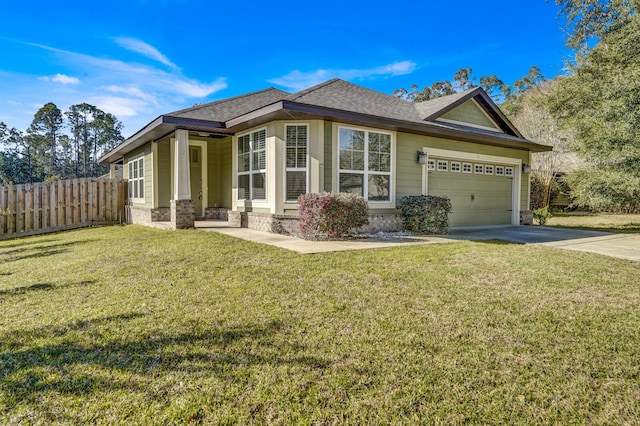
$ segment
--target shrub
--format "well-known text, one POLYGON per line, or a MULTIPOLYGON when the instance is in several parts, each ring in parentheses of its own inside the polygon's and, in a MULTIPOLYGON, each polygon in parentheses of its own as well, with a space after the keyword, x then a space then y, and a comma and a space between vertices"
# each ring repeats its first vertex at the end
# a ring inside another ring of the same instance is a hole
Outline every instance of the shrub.
POLYGON ((448 216, 452 209, 450 198, 425 195, 418 195, 416 196, 405 196, 400 201, 400 211, 402 216, 404 229, 417 233, 424 234, 443 234, 448 233, 449 227, 448 216))
POLYGON ((553 217, 552 216, 551 212, 549 210, 549 206, 545 206, 545 207, 537 209, 536 208, 533 212, 534 219, 538 221, 539 226, 544 226, 549 218, 553 217))
POLYGON ((345 193, 328 193, 312 193, 301 195, 298 199, 300 222, 300 229, 302 237, 306 239, 334 239, 343 237, 351 230, 368 224, 368 206, 366 200, 361 196, 345 193))

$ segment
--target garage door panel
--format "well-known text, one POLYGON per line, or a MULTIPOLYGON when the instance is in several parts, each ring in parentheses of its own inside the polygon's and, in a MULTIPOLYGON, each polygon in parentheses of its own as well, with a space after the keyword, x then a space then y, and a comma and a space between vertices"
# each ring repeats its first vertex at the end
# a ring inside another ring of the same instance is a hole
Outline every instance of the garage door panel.
POLYGON ((452 212, 450 216, 450 226, 461 226, 492 225, 511 224, 512 208, 512 179, 504 176, 474 174, 445 171, 430 171, 428 178, 428 193, 433 195, 450 197, 452 205, 452 212))

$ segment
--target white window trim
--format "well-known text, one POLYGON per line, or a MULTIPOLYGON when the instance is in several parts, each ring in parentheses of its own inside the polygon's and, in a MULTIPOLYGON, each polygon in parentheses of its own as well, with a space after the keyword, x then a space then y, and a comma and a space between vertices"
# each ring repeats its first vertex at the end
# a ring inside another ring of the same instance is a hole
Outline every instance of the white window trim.
POLYGON ((140 181, 142 181, 143 193, 143 197, 129 197, 129 200, 134 203, 145 203, 146 186, 145 177, 145 155, 140 155, 127 161, 128 185, 130 189, 133 185, 138 185, 140 181), (142 162, 142 168, 140 168, 140 164, 138 164, 138 170, 142 170, 142 175, 140 178, 140 171, 137 178, 133 178, 131 174, 132 167, 133 163, 139 163, 142 162))
MULTIPOLYGON (((365 160, 364 171, 353 171, 353 173, 363 173, 365 177, 363 184, 364 197, 367 202, 377 208, 395 208, 396 169, 395 164, 397 134, 393 131, 367 127, 361 127, 345 125, 338 123, 334 123, 333 126, 333 182, 332 186, 334 191, 339 192, 339 178, 340 172, 350 173, 350 170, 341 170, 339 167, 339 129, 345 129, 359 131, 387 134, 391 136, 391 147, 390 172, 377 172, 374 174, 388 174, 390 177, 390 184, 389 193, 390 199, 387 201, 377 201, 373 200, 369 201, 367 197, 368 187, 368 179, 365 178, 368 176, 368 155, 365 155, 365 160)), ((368 149, 364 152, 368 153, 368 149)))
POLYGON ((504 171, 504 166, 495 166, 495 175, 498 176, 505 176, 504 171), (498 173, 498 169, 502 170, 500 171, 502 172, 498 173))
POLYGON ((472 174, 473 172, 473 164, 468 162, 463 162, 462 165, 462 173, 468 174, 472 174), (467 166, 470 168, 467 170, 465 170, 465 166, 467 166))
POLYGON ((435 171, 436 169, 436 160, 434 159, 427 159, 427 169, 430 171, 435 171))
POLYGON ((437 171, 444 172, 446 172, 450 169, 448 168, 449 162, 446 160, 437 160, 437 171))
POLYGON ((484 174, 484 164, 475 163, 474 166, 473 170, 474 174, 484 174))
POLYGON ((494 175, 495 166, 493 165, 489 165, 485 164, 484 167, 484 173, 487 175, 494 175), (489 173, 488 168, 492 169, 491 170, 489 173))
MULTIPOLYGON (((456 151, 424 147, 423 150, 428 157, 432 155, 438 157, 452 158, 457 160, 469 162, 480 161, 498 164, 513 168, 513 176, 507 176, 512 179, 512 208, 511 225, 520 225, 520 213, 521 205, 520 201, 521 193, 521 174, 522 160, 516 158, 470 153, 471 152, 456 151)), ((428 195, 428 172, 425 164, 422 167, 423 172, 422 191, 423 195, 428 195)))
POLYGON ((283 166, 284 170, 283 181, 283 199, 285 204, 297 203, 297 200, 291 200, 287 199, 287 171, 306 171, 306 193, 310 193, 310 163, 311 159, 310 152, 310 127, 309 123, 296 123, 292 122, 290 123, 284 123, 284 130, 283 145, 284 149, 283 158, 283 166), (287 130, 288 126, 305 126, 307 129, 306 164, 306 168, 287 168, 287 148, 286 144, 287 130))
POLYGON ((235 159, 235 185, 236 189, 235 200, 238 203, 251 203, 255 202, 260 203, 266 203, 269 197, 268 186, 268 170, 269 166, 268 145, 268 134, 266 126, 261 128, 253 129, 235 136, 235 143, 232 149, 234 149, 233 155, 235 159), (265 131, 265 169, 261 169, 253 170, 253 163, 252 159, 253 149, 253 138, 250 136, 249 166, 249 171, 238 171, 238 139, 246 135, 252 135, 261 131, 265 131), (253 179, 252 174, 265 173, 265 195, 264 199, 253 198, 253 179), (242 175, 249 175, 249 199, 238 199, 238 177, 242 175))
POLYGON ((450 166, 450 171, 454 173, 461 173, 462 171, 462 163, 460 162, 455 161, 451 161, 450 166), (457 169, 456 171, 454 168, 454 167, 457 169))

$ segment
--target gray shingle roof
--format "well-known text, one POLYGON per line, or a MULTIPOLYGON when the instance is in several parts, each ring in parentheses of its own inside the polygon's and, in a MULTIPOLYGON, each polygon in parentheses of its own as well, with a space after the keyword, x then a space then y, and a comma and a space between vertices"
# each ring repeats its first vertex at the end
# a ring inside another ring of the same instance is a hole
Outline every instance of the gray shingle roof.
POLYGON ((225 122, 229 120, 256 110, 279 101, 290 95, 288 92, 273 88, 269 88, 264 90, 253 92, 243 95, 225 99, 173 112, 165 115, 171 116, 220 122, 225 122))
MULTIPOLYGON (((274 88, 270 88, 173 112, 165 115, 169 116, 210 121, 223 123, 277 102, 284 100, 316 107, 320 107, 397 120, 426 124, 425 119, 433 116, 468 96, 471 96, 480 89, 473 89, 455 94, 419 103, 413 103, 395 96, 385 94, 339 79, 333 79, 293 94, 274 88)), ((431 122, 435 125, 440 124, 431 122)))
POLYGON ((524 139, 485 93, 479 88, 424 102, 416 103, 362 87, 340 79, 333 79, 294 94, 271 88, 184 109, 160 116, 104 156, 100 161, 113 161, 123 154, 180 127, 196 131, 202 130, 219 134, 233 134, 238 125, 278 117, 274 114, 279 108, 262 109, 281 102, 280 109, 281 117, 292 111, 300 111, 325 117, 338 117, 340 112, 358 115, 355 121, 374 124, 386 121, 386 125, 401 127, 426 134, 435 134, 450 138, 461 138, 479 142, 501 144, 514 142, 530 148, 544 151, 548 148, 524 139), (506 133, 499 133, 457 124, 432 121, 471 96, 475 98, 484 109, 501 124, 506 133))
POLYGON ((422 121, 413 103, 400 98, 382 93, 338 79, 333 79, 303 91, 291 95, 286 99, 293 102, 363 114, 407 121, 422 121))

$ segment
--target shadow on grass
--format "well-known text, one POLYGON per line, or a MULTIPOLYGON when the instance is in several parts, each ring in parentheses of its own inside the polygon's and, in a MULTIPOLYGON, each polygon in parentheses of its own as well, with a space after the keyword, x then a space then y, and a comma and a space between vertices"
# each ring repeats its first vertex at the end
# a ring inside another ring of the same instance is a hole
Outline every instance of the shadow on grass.
POLYGON ((252 366, 269 365, 297 365, 315 369, 326 369, 330 363, 319 358, 303 355, 304 348, 294 344, 283 342, 274 337, 282 327, 280 323, 274 322, 222 329, 214 328, 172 335, 153 334, 131 341, 117 341, 99 342, 106 331, 99 327, 113 324, 120 328, 127 327, 126 322, 145 316, 139 312, 79 322, 62 327, 22 331, 3 336, 0 345, 0 381, 3 385, 0 392, 9 406, 22 402, 34 403, 40 398, 48 394, 61 392, 79 395, 95 392, 120 390, 150 393, 147 380, 152 380, 159 373, 179 373, 215 376, 229 381, 246 380, 245 373, 238 375, 238 367, 245 371, 252 366), (39 337, 59 337, 58 342, 25 348, 17 342, 39 337), (81 329, 84 336, 95 334, 94 344, 75 342, 68 332, 81 329), (119 380, 118 373, 126 373, 127 380, 119 380))
POLYGON ((527 244, 525 242, 513 241, 506 240, 502 239, 486 239, 482 240, 473 240, 473 242, 478 243, 486 244, 499 245, 523 245, 527 244))
POLYGON ((5 262, 17 261, 27 259, 33 259, 42 257, 46 257, 67 252, 71 246, 75 246, 93 241, 94 240, 79 240, 75 241, 48 245, 36 246, 29 245, 25 247, 16 248, 12 250, 4 251, 0 251, 0 261, 5 262))
POLYGON ((33 292, 51 290, 64 288, 69 287, 73 287, 89 285, 98 282, 95 280, 85 280, 75 283, 71 283, 59 285, 55 285, 48 283, 40 283, 31 285, 12 288, 4 290, 0 290, 0 297, 4 296, 13 295, 20 295, 33 292))
POLYGON ((10 244, 5 244, 0 240, 0 249, 4 249, 11 248, 31 246, 32 245, 48 243, 58 241, 54 239, 37 239, 33 240, 25 240, 14 242, 10 244))

